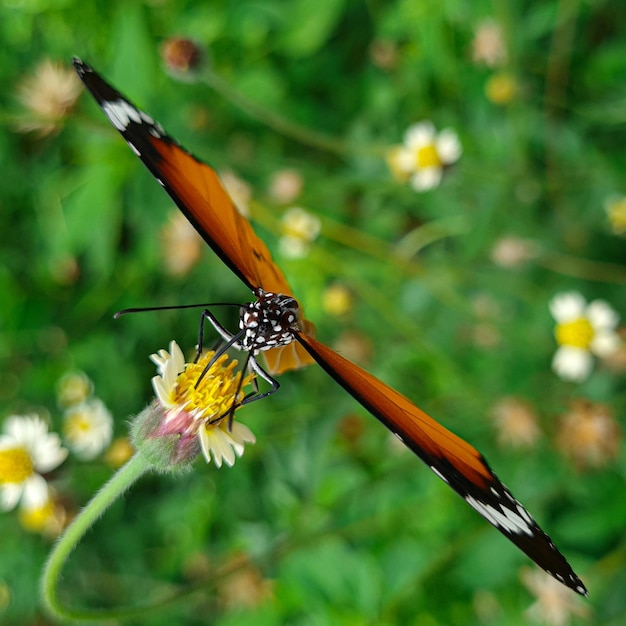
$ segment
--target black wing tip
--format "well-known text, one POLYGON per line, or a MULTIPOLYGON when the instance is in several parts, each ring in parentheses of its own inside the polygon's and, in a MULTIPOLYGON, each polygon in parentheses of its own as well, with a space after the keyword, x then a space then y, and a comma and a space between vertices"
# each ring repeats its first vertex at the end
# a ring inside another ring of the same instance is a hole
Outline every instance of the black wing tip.
POLYGON ((93 68, 87 64, 82 61, 79 57, 75 56, 72 59, 73 67, 74 65, 75 70, 81 79, 88 73, 93 73, 93 68))
POLYGON ((574 574, 571 578, 569 582, 568 586, 581 596, 587 598, 589 597, 589 593, 586 587, 580 578, 574 574))
POLYGON ((588 590, 580 578, 572 571, 565 577, 559 573, 555 573, 549 570, 544 570, 558 581, 578 594, 588 599, 589 595, 588 590))

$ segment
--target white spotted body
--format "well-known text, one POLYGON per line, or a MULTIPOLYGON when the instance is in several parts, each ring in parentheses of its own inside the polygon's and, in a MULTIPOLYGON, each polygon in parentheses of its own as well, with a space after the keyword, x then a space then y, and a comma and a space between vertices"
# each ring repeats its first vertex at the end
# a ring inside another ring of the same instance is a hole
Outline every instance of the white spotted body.
POLYGON ((293 297, 257 289, 255 293, 257 300, 246 305, 242 310, 239 325, 240 329, 244 331, 244 336, 241 342, 241 348, 256 353, 288 344, 295 340, 295 334, 298 330, 299 306, 297 302, 293 297))

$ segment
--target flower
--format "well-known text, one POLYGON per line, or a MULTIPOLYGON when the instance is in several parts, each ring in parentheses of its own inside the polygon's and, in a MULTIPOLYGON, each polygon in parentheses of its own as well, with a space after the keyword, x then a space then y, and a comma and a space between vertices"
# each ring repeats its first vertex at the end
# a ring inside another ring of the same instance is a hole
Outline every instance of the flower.
POLYGON ((279 242, 279 247, 281 252, 285 257, 292 258, 301 258, 307 255, 310 248, 310 243, 318 237, 321 231, 321 222, 317 217, 309 213, 301 207, 292 207, 283 215, 282 222, 282 229, 283 235, 279 242))
POLYGON ((493 103, 499 105, 506 105, 513 101, 518 92, 518 86, 515 80, 509 73, 503 72, 497 72, 488 79, 485 88, 485 92, 488 99, 493 103))
POLYGON ((41 474, 52 471, 64 461, 68 451, 62 447, 58 434, 48 432, 48 425, 36 415, 24 416, 13 415, 7 418, 4 423, 4 432, 0 437, 0 508, 6 511, 14 508, 20 500, 26 508, 42 507, 48 499, 48 484, 41 474))
POLYGON ((505 64, 508 56, 506 48, 504 43, 502 30, 499 24, 491 19, 486 19, 479 24, 476 28, 472 45, 472 58, 475 63, 483 63, 489 67, 501 66, 505 64))
POLYGON ((201 451, 208 464, 212 460, 220 468, 223 463, 232 467, 237 457, 243 455, 245 444, 256 442, 255 436, 246 426, 234 420, 234 412, 245 396, 243 388, 250 384, 255 375, 249 375, 242 379, 242 372, 234 372, 238 361, 229 359, 227 354, 223 354, 213 361, 216 352, 208 351, 195 363, 186 363, 182 352, 176 341, 171 341, 169 352, 162 350, 150 357, 157 366, 159 374, 152 379, 158 405, 163 410, 157 413, 159 420, 155 427, 150 425, 141 432, 135 431, 135 444, 139 450, 145 449, 145 440, 170 439, 173 443, 173 449, 164 453, 173 465, 191 460, 201 451))
POLYGON ((82 403, 93 393, 93 383, 84 372, 80 371, 66 373, 57 383, 57 400, 60 406, 67 407, 82 403))
POLYGON ((247 218, 250 218, 250 210, 249 206, 252 195, 252 190, 249 184, 239 177, 231 170, 220 171, 220 181, 230 197, 240 214, 247 218))
POLYGON ((34 506, 22 506, 19 511, 18 518, 22 527, 29 532, 34 533, 39 533, 47 537, 54 538, 58 536, 65 526, 68 517, 67 512, 63 506, 55 499, 53 490, 49 490, 48 497, 44 503, 34 506))
POLYGON ((44 60, 37 67, 33 75, 24 79, 18 88, 18 98, 28 112, 28 116, 19 123, 16 129, 20 132, 36 132, 42 137, 53 133, 59 129, 64 119, 72 110, 82 90, 82 84, 75 72, 49 60, 44 60))
POLYGON ((587 618, 591 615, 590 608, 584 604, 580 598, 574 594, 564 585, 547 573, 536 569, 524 568, 521 573, 521 581, 536 598, 536 602, 532 604, 526 612, 533 621, 551 626, 565 626, 569 624, 572 616, 587 618))
POLYGON ((608 199, 605 203, 605 210, 614 235, 626 235, 626 196, 617 196, 608 199))
POLYGON ((550 310, 557 323, 555 334, 559 347, 554 355, 552 367, 562 379, 580 382, 587 378, 592 368, 592 354, 601 357, 607 357, 618 349, 621 341, 615 330, 618 322, 618 315, 605 301, 597 300, 587 304, 582 295, 576 292, 569 292, 556 295, 550 302, 550 310))
POLYGON ((295 169, 282 169, 274 173, 270 182, 269 192, 274 200, 282 204, 290 203, 296 199, 302 191, 304 183, 302 175, 295 169))
POLYGON ((609 407, 600 403, 592 403, 586 400, 577 400, 572 403, 571 411, 561 418, 557 438, 557 446, 579 469, 596 468, 609 464, 618 455, 621 442, 621 430, 619 425, 614 419, 609 407))
POLYGON ((225 563, 225 569, 233 571, 230 575, 221 578, 217 587, 217 595, 220 602, 226 609, 236 609, 240 610, 243 608, 254 609, 274 596, 274 581, 263 577, 262 573, 247 554, 241 553, 232 555, 225 563))
POLYGON ((492 408, 491 413, 497 429, 498 443, 502 446, 507 446, 515 448, 532 448, 541 436, 536 414, 529 404, 515 397, 506 397, 499 400, 492 408))
POLYGON ((133 455, 135 451, 128 437, 124 436, 125 437, 119 437, 113 440, 105 455, 105 462, 115 469, 119 468, 125 464, 133 455))
POLYGON ((502 267, 509 268, 515 268, 527 261, 534 258, 538 255, 538 247, 535 241, 514 236, 504 236, 496 241, 490 253, 491 260, 496 264, 502 267))
POLYGON ((181 212, 177 211, 170 216, 170 218, 162 230, 161 235, 164 265, 167 273, 172 276, 185 276, 200 259, 204 246, 204 241, 187 219, 181 212))
POLYGON ((336 316, 343 316, 353 309, 353 296, 349 289, 343 285, 338 283, 333 283, 324 290, 322 304, 324 310, 331 315, 336 316))
POLYGON ((193 77, 193 73, 199 69, 203 60, 203 52, 200 46, 192 40, 181 37, 171 37, 164 42, 160 50, 166 69, 172 73, 174 77, 188 80, 193 77))
POLYGON ((97 398, 90 398, 84 402, 69 408, 65 414, 63 431, 65 442, 75 455, 83 460, 91 460, 98 456, 111 442, 113 430, 113 418, 103 402, 97 398))
POLYGON ((424 121, 411 126, 405 133, 403 145, 392 148, 387 156, 387 161, 393 175, 401 181, 408 180, 414 189, 419 192, 428 190, 438 186, 441 181, 444 168, 454 163, 461 157, 462 150, 458 137, 451 129, 445 129, 437 133, 432 122, 424 121))

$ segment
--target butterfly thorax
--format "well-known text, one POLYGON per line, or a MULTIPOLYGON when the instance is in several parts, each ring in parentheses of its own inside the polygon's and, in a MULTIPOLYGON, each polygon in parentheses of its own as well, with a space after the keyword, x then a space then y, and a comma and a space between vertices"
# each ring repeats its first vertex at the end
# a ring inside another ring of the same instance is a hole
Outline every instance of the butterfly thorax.
POLYGON ((299 303, 291 296, 267 292, 260 288, 254 291, 258 299, 242 308, 239 326, 245 333, 241 343, 243 349, 255 352, 266 350, 291 343, 295 338, 295 333, 300 330, 298 325, 299 315, 299 303))

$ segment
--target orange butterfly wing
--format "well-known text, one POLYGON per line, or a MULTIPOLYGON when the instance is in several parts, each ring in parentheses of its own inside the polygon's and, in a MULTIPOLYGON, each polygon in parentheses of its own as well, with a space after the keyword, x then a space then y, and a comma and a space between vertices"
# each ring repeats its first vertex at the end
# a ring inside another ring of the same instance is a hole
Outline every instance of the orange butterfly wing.
POLYGON ((586 595, 585 586, 562 555, 524 507, 514 497, 492 471, 481 453, 468 443, 445 428, 413 404, 410 400, 375 377, 310 336, 298 334, 297 339, 324 370, 330 375, 363 406, 395 434, 433 470, 435 474, 462 496, 473 508, 540 566, 580 594, 586 595))
MULTIPOLYGON (((133 150, 164 188, 194 227, 229 268, 253 291, 258 288, 271 292, 293 296, 292 290, 279 267, 275 264, 265 243, 256 235, 247 219, 239 212, 223 187, 215 170, 192 155, 166 134, 162 127, 113 88, 89 66, 75 58, 74 65, 80 77, 110 120, 133 150)), ((293 343, 263 352, 270 374, 277 374, 311 364, 314 360, 298 343, 293 343)), ((314 325, 303 317, 299 324, 306 333, 314 334, 314 325)))

